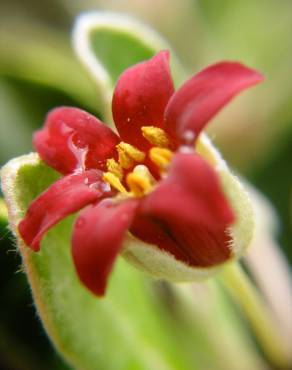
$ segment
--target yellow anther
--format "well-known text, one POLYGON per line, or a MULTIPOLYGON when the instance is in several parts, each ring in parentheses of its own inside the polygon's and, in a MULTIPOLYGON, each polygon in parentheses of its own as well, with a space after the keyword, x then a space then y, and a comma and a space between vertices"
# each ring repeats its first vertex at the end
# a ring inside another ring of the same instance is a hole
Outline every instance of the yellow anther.
POLYGON ((140 197, 152 190, 153 184, 155 180, 154 179, 150 173, 147 167, 143 165, 139 165, 135 167, 134 171, 128 174, 126 180, 129 187, 131 191, 136 197, 140 197))
POLYGON ((123 142, 121 142, 116 146, 118 151, 119 158, 119 162, 123 169, 130 169, 135 163, 136 162, 142 162, 145 158, 145 153, 144 153, 130 144, 123 142))
POLYGON ((127 191, 125 187, 122 184, 120 180, 117 176, 110 172, 107 172, 103 174, 103 180, 110 184, 113 187, 117 190, 122 193, 127 193, 127 191))
POLYGON ((169 145, 169 139, 167 133, 162 129, 157 127, 151 126, 143 126, 142 128, 141 126, 142 133, 146 140, 147 140, 152 144, 155 146, 162 148, 167 148, 169 145))
POLYGON ((172 158, 173 154, 174 153, 170 150, 165 148, 160 148, 154 147, 156 148, 152 148, 149 152, 150 159, 158 166, 162 169, 166 168, 169 164, 172 158))
POLYGON ((137 165, 133 170, 134 173, 149 179, 150 183, 154 183, 156 181, 155 178, 154 178, 146 165, 137 165))
POLYGON ((107 170, 113 174, 120 180, 122 180, 123 176, 123 170, 119 163, 114 159, 112 158, 113 159, 108 159, 106 163, 107 167, 107 170))

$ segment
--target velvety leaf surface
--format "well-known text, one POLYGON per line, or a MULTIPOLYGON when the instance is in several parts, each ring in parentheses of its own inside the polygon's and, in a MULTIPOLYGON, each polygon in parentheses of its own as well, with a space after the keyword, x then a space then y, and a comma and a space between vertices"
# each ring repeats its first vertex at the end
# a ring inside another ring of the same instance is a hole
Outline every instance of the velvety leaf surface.
MULTIPOLYGON (((74 368, 85 370, 116 370, 125 369, 146 370, 151 369, 164 370, 187 369, 186 356, 182 356, 182 349, 176 342, 176 337, 165 321, 150 281, 123 261, 119 261, 116 267, 105 299, 98 299, 87 291, 80 283, 74 270, 70 253, 70 239, 73 217, 69 217, 51 230, 44 239, 40 253, 31 252, 19 239, 18 244, 31 285, 36 305, 45 327, 57 348, 74 368)), ((16 234, 16 226, 32 199, 57 178, 57 173, 42 164, 34 153, 9 162, 2 170, 2 185, 9 207, 11 227, 16 234)))

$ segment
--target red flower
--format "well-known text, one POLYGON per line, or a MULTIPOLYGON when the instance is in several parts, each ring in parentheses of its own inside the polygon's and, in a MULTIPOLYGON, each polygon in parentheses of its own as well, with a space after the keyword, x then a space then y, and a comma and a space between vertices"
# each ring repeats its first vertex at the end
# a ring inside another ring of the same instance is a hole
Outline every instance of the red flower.
POLYGON ((220 264, 232 257, 228 229, 234 221, 234 214, 222 190, 218 176, 213 168, 194 150, 196 139, 209 120, 240 91, 261 81, 262 75, 238 63, 222 62, 211 66, 190 79, 175 93, 168 64, 169 52, 162 51, 148 61, 136 65, 123 72, 117 84, 112 101, 113 117, 120 137, 96 118, 85 112, 75 108, 58 108, 50 112, 43 128, 34 135, 34 145, 41 159, 64 176, 32 202, 25 217, 19 224, 19 231, 26 244, 36 251, 40 248, 39 244, 46 231, 66 216, 83 208, 75 222, 72 239, 72 253, 77 272, 82 282, 96 295, 104 294, 109 273, 118 254, 122 248, 123 241, 128 229, 136 237, 169 253, 175 258, 192 267, 207 267, 220 264))

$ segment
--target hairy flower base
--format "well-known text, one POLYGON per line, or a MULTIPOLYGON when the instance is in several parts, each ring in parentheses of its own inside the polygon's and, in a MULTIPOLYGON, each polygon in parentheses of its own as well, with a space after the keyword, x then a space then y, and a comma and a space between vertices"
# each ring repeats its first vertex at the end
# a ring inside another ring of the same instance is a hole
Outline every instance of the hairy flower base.
POLYGON ((107 280, 117 256, 121 252, 137 266, 157 276, 177 280, 185 280, 213 269, 232 258, 238 257, 249 241, 241 232, 249 223, 250 209, 240 188, 206 138, 199 139, 199 135, 209 120, 234 96, 242 90, 259 82, 262 78, 260 74, 238 63, 224 62, 211 66, 189 80, 175 93, 171 77, 168 62, 168 52, 160 52, 150 60, 131 67, 122 74, 115 89, 112 106, 114 120, 120 137, 90 114, 75 108, 59 108, 49 113, 44 128, 35 134, 34 145, 41 158, 50 166, 65 175, 38 197, 30 206, 26 216, 19 224, 19 231, 26 244, 38 251, 40 240, 46 231, 64 217, 86 206, 78 216, 72 233, 72 253, 77 273, 82 281, 93 293, 101 295, 105 292, 107 280), (132 243, 134 237, 141 242, 132 243), (132 241, 125 246, 128 237, 132 241), (241 209, 242 203, 248 211, 241 209))

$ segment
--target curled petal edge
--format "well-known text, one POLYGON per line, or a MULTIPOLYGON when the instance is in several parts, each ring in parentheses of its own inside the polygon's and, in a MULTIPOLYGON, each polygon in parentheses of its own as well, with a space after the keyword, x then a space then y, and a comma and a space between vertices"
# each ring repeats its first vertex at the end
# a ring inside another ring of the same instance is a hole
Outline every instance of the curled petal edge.
POLYGON ((263 80, 263 76, 259 72, 237 62, 219 62, 208 67, 197 74, 183 84, 170 99, 165 111, 165 117, 167 130, 171 137, 176 137, 180 141, 194 142, 209 121, 232 99, 241 92, 250 87, 259 83, 263 80))
POLYGON ((63 177, 58 180, 36 198, 29 206, 25 216, 18 225, 18 229, 23 239, 32 250, 37 251, 40 249, 40 243, 47 231, 60 221, 70 215, 78 211, 87 205, 103 197, 106 193, 110 193, 110 189, 96 190, 91 188, 92 185, 103 184, 101 171, 88 170, 81 173, 75 173, 63 177))

